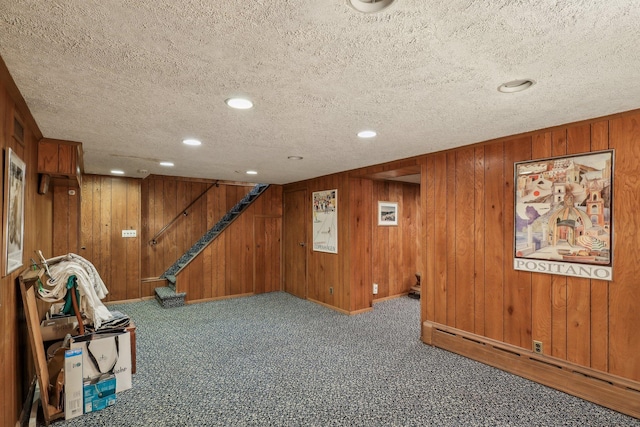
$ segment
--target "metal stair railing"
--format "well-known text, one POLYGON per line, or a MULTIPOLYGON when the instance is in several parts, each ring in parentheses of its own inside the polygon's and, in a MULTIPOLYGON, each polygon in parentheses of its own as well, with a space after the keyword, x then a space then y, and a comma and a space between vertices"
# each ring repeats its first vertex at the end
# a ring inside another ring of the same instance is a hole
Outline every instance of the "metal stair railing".
POLYGON ((206 195, 211 188, 215 187, 219 187, 219 181, 216 181, 208 187, 198 196, 184 209, 174 218, 168 223, 151 238, 148 243, 151 247, 157 244, 157 239, 163 234, 180 218, 189 215, 189 209, 205 195, 206 195))
POLYGON ((193 259, 227 227, 263 192, 268 188, 269 184, 257 184, 209 230, 185 253, 170 267, 159 277, 175 282, 175 275, 193 259))

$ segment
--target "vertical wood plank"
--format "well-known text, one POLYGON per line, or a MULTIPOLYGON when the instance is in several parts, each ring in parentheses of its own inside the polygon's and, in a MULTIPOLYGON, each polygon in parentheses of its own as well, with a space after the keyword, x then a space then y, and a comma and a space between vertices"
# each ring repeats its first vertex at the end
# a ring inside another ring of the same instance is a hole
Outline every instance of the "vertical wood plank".
POLYGON ((456 287, 456 256, 457 252, 456 237, 456 228, 458 225, 456 222, 456 217, 453 213, 456 209, 456 200, 455 195, 457 190, 456 185, 456 152, 447 152, 447 173, 446 171, 447 188, 446 211, 452 215, 447 214, 446 227, 446 259, 447 279, 446 283, 447 289, 447 297, 446 301, 447 313, 447 325, 455 326, 456 316, 456 299, 458 295, 456 287))
POLYGON ((69 229, 68 244, 66 250, 67 253, 74 253, 79 254, 80 226, 80 212, 81 200, 80 202, 81 195, 79 191, 76 187, 67 187, 66 190, 69 203, 69 214, 68 231, 69 229))
POLYGON ((504 323, 503 314, 503 286, 504 282, 503 271, 500 267, 504 265, 504 202, 504 146, 502 142, 485 145, 485 234, 486 238, 485 245, 485 336, 498 340, 503 340, 503 329, 504 323))
POLYGON ((74 175, 76 171, 76 151, 77 149, 75 145, 63 144, 58 144, 58 163, 57 167, 58 173, 68 175, 74 175))
POLYGON ((213 269, 212 248, 211 244, 205 247, 201 255, 200 255, 203 259, 203 268, 201 285, 203 289, 203 298, 208 299, 213 298, 213 269))
MULTIPOLYGON (((551 279, 552 283, 552 348, 551 355, 562 359, 566 359, 567 349, 567 281, 566 277, 562 276, 553 275, 551 279)), ((566 155, 566 129, 552 132, 552 156, 566 155)))
POLYGON ((474 148, 467 148, 456 152, 455 169, 455 195, 454 199, 456 207, 454 215, 456 227, 454 233, 456 245, 455 250, 456 261, 455 266, 455 327, 470 332, 474 332, 475 315, 474 311, 475 307, 474 269, 469 267, 474 265, 475 256, 474 245, 474 235, 471 231, 475 229, 474 214, 475 189, 474 174, 468 172, 474 170, 474 148))
POLYGON ((402 269, 403 273, 403 285, 401 291, 403 294, 409 292, 411 286, 415 285, 415 272, 421 272, 419 257, 421 249, 418 238, 420 222, 419 210, 420 198, 420 186, 406 183, 402 185, 403 192, 403 196, 401 205, 402 209, 400 213, 401 219, 401 231, 403 238, 403 265, 402 269))
POLYGON ((435 217, 436 219, 436 196, 435 185, 436 181, 435 166, 435 156, 429 156, 422 168, 421 186, 422 190, 421 204, 424 215, 423 222, 424 226, 422 243, 424 250, 423 259, 425 259, 425 273, 422 277, 421 292, 425 292, 426 298, 421 298, 423 317, 422 321, 435 321, 436 306, 435 305, 437 269, 436 260, 436 255, 437 247, 435 242, 436 228, 435 217))
POLYGON ((126 299, 135 299, 143 297, 140 280, 141 276, 140 262, 141 258, 140 247, 144 244, 141 240, 141 195, 140 180, 128 179, 126 183, 125 228, 131 230, 138 230, 137 237, 125 239, 126 251, 126 299))
POLYGON ((272 198, 271 208, 270 212, 274 212, 279 216, 271 219, 271 227, 268 228, 269 232, 267 241, 271 243, 270 250, 269 252, 272 256, 270 268, 267 272, 272 279, 270 283, 271 286, 266 290, 270 292, 282 290, 282 215, 281 209, 282 203, 282 191, 278 190, 279 199, 274 203, 272 198), (277 254, 277 257, 272 255, 277 254))
MULTIPOLYGON (((165 202, 164 180, 160 179, 156 179, 154 182, 154 194, 152 210, 153 214, 153 222, 154 226, 153 231, 153 235, 158 234, 166 224, 164 220, 164 210, 169 201, 165 202)), ((152 256, 151 263, 151 277, 159 277, 164 271, 164 248, 166 244, 166 235, 162 235, 158 237, 158 244, 152 247, 151 256, 152 256)))
POLYGON ((434 191, 435 195, 434 199, 438 205, 434 207, 435 213, 434 223, 435 225, 434 233, 435 253, 435 269, 434 288, 435 292, 434 301, 435 306, 434 311, 434 318, 436 323, 446 324, 448 316, 447 313, 447 284, 448 280, 447 273, 447 210, 442 208, 446 205, 446 201, 448 196, 447 179, 447 159, 446 154, 439 154, 434 156, 434 191))
POLYGON ((141 219, 140 228, 140 246, 141 250, 140 254, 141 258, 140 264, 141 278, 150 278, 149 264, 150 260, 149 252, 149 246, 148 242, 152 236, 150 233, 149 222, 150 215, 149 210, 150 205, 149 200, 150 196, 149 191, 149 179, 148 178, 141 180, 140 187, 140 197, 141 201, 140 206, 140 215, 141 219))
MULTIPOLYGON (((591 346, 591 367, 605 372, 608 371, 608 350, 609 344, 608 340, 609 324, 609 289, 610 281, 591 280, 591 307, 590 311, 591 333, 590 340, 591 346)), ((605 150, 609 148, 609 122, 606 120, 591 124, 591 150, 596 151, 605 150)))
POLYGON ((531 307, 531 273, 527 272, 517 271, 513 268, 515 216, 514 207, 515 190, 514 185, 514 163, 531 159, 531 137, 523 137, 505 143, 505 172, 504 237, 504 251, 505 257, 503 266, 504 274, 504 341, 525 348, 531 348, 532 343, 531 334, 531 324, 532 320, 531 307))
POLYGON ((226 270, 228 262, 225 261, 226 241, 227 241, 226 234, 224 234, 215 239, 211 246, 212 250, 211 252, 212 260, 212 297, 218 297, 226 295, 226 270))
POLYGON ((388 257, 389 259, 389 227, 378 226, 378 202, 388 200, 388 183, 377 181, 373 183, 373 198, 374 207, 371 214, 373 218, 373 242, 375 242, 372 258, 372 265, 373 283, 378 283, 378 294, 373 296, 374 299, 386 297, 390 295, 389 268, 388 257))
POLYGON ((81 249, 79 254, 89 260, 93 259, 93 248, 94 244, 93 227, 93 217, 94 213, 92 209, 95 195, 93 191, 93 180, 89 179, 83 179, 81 191, 81 205, 80 209, 81 215, 81 228, 80 245, 81 249))
MULTIPOLYGON (((551 275, 539 273, 532 273, 532 340, 540 341, 543 345, 543 354, 550 355, 552 351, 552 300, 551 275)), ((532 137, 532 159, 538 159, 550 157, 552 153, 551 146, 551 132, 537 134, 532 137)))
POLYGON ((125 300, 127 295, 126 270, 127 260, 125 238, 122 237, 121 231, 126 228, 126 183, 124 179, 116 178, 111 180, 112 197, 111 202, 112 209, 111 214, 111 225, 109 234, 111 242, 111 255, 109 264, 111 280, 109 284, 109 301, 115 301, 125 300))
POLYGON ((242 239, 242 266, 241 270, 242 274, 242 293, 249 293, 254 292, 253 283, 253 217, 255 214, 256 207, 253 205, 248 208, 247 214, 239 216, 237 220, 241 221, 242 239))
POLYGON ((68 253, 69 239, 69 230, 70 214, 69 197, 67 191, 67 187, 59 186, 55 186, 53 189, 53 201, 54 205, 53 224, 53 254, 49 254, 52 256, 59 256, 68 253))
MULTIPOLYGON (((567 360, 585 366, 590 366, 591 348, 591 324, 590 320, 591 298, 590 280, 585 278, 567 277, 567 360)), ((567 154, 576 154, 589 152, 591 147, 591 130, 589 124, 567 128, 567 154)))
MULTIPOLYGON (((161 228, 167 225, 182 212, 186 205, 182 203, 178 196, 177 188, 180 181, 176 181, 172 179, 165 179, 163 182, 163 215, 161 228)), ((160 266, 160 270, 156 273, 161 274, 178 259, 180 255, 177 244, 178 234, 177 224, 175 222, 174 225, 166 229, 162 237, 162 256, 160 266)), ((182 215, 176 222, 181 223, 184 218, 182 215)), ((190 200, 188 193, 187 200, 190 200)), ((187 230, 184 234, 188 234, 187 230)))
MULTIPOLYGON (((112 182, 110 177, 95 177, 99 184, 102 198, 100 214, 100 232, 101 237, 99 258, 97 267, 104 282, 110 291, 113 286, 113 281, 111 264, 112 244, 112 182)), ((107 300, 113 300, 110 295, 107 300)))
MULTIPOLYGON (((91 189, 93 196, 92 204, 87 206, 91 208, 92 226, 92 240, 87 242, 92 247, 92 251, 90 260, 94 263, 100 274, 103 280, 106 280, 105 273, 102 262, 103 247, 105 240, 103 233, 104 229, 102 213, 103 200, 105 193, 102 184, 102 180, 96 176, 92 175, 83 177, 83 182, 87 181, 92 183, 91 189)), ((104 205, 109 204, 110 201, 104 201, 104 205)))
POLYGON ((253 268, 253 275, 254 289, 255 293, 261 293, 265 292, 266 286, 266 281, 268 280, 267 273, 268 268, 265 263, 267 257, 266 238, 266 219, 263 217, 254 217, 254 247, 255 245, 253 268))
POLYGON ((155 277, 155 271, 156 245, 151 245, 148 243, 155 235, 157 231, 157 228, 155 224, 155 181, 150 177, 144 180, 147 184, 147 191, 148 193, 146 213, 147 228, 148 236, 145 243, 146 245, 146 261, 144 261, 144 266, 146 273, 143 277, 148 278, 155 277))
POLYGON ((188 266, 190 271, 189 282, 189 287, 188 294, 190 300, 200 300, 204 298, 204 292, 203 285, 204 281, 203 256, 197 256, 192 259, 188 266))
POLYGON ((484 335, 485 331, 485 272, 486 268, 485 263, 485 211, 486 209, 484 196, 485 192, 485 154, 484 147, 482 146, 474 149, 474 228, 473 232, 474 254, 474 332, 480 335, 484 335))

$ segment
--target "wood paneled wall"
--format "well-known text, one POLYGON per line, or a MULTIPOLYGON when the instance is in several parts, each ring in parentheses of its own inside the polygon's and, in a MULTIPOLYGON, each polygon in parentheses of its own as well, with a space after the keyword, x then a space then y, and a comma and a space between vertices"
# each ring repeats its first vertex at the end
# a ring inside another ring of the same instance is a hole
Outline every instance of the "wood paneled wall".
POLYGON ((217 186, 210 187, 215 181, 151 175, 142 182, 142 278, 156 278, 160 276, 230 209, 239 202, 242 198, 253 186, 249 184, 242 185, 221 183, 217 186), (157 239, 157 245, 148 245, 150 239, 177 216, 177 220, 157 239), (186 216, 182 214, 189 205, 206 191, 205 195, 189 208, 186 216))
POLYGON ((80 254, 81 250, 79 245, 80 229, 80 205, 81 193, 79 188, 73 186, 55 185, 49 188, 53 195, 53 240, 52 244, 53 250, 52 254, 47 254, 48 258, 70 253, 80 254))
MULTIPOLYGON (((42 250, 44 254, 50 254, 52 250, 52 197, 50 193, 43 195, 37 193, 38 184, 37 165, 37 142, 42 136, 23 99, 9 74, 4 63, 0 58, 0 145, 5 154, 7 148, 11 148, 26 164, 26 175, 23 252, 23 266, 5 276, 4 262, 0 261, 0 359, 0 415, 0 426, 14 426, 19 417, 31 380, 35 374, 31 358, 31 352, 27 345, 27 333, 17 277, 23 270, 29 266, 30 258, 35 257, 35 250, 42 250), (21 119, 24 129, 24 139, 22 144, 13 138, 13 126, 15 114, 21 119)), ((0 229, 0 242, 5 240, 3 225, 0 229)), ((0 176, 0 185, 4 190, 4 172, 0 176)), ((3 189, 3 203, 6 196, 3 189)))
POLYGON ((110 292, 105 301, 121 301, 141 298, 140 269, 141 192, 139 179, 91 175, 83 176, 81 200, 81 218, 80 249, 79 254, 93 263, 110 292), (137 238, 122 238, 122 230, 137 230, 137 238))
POLYGON ((415 273, 419 272, 418 263, 420 256, 419 232, 420 226, 420 185, 391 181, 373 181, 373 194, 371 210, 371 228, 373 233, 372 256, 373 277, 371 283, 378 283, 378 294, 373 296, 374 300, 408 293, 410 287, 416 283, 415 273), (398 226, 379 226, 377 222, 378 201, 398 202, 398 226))
POLYGON ((640 337, 634 330, 640 323, 640 287, 637 280, 640 270, 636 248, 640 226, 635 206, 640 192, 640 183, 637 165, 640 161, 640 113, 635 112, 529 134, 424 157, 423 198, 422 210, 425 214, 425 253, 427 269, 424 281, 423 319, 460 329, 527 349, 532 349, 532 340, 542 341, 545 354, 582 366, 588 367, 636 381, 640 380, 640 337), (514 203, 513 168, 516 161, 609 149, 615 149, 613 222, 614 226, 614 280, 610 282, 519 271, 512 269, 514 203))
POLYGON ((365 277, 361 279, 359 275, 371 275, 371 266, 358 264, 362 261, 362 251, 355 246, 359 243, 365 246, 363 250, 370 251, 370 231, 356 225, 363 221, 370 222, 370 202, 371 186, 357 180, 352 183, 361 190, 364 194, 350 193, 351 180, 346 172, 292 184, 285 186, 285 191, 293 191, 306 188, 308 201, 310 207, 313 192, 337 189, 338 235, 338 254, 313 251, 313 226, 311 218, 305 218, 301 223, 307 227, 306 255, 307 259, 307 298, 314 301, 334 307, 340 311, 351 312, 371 307, 370 285, 364 286, 365 277), (352 280, 357 280, 358 286, 350 287, 352 280), (356 255, 351 258, 351 247, 356 255), (353 272, 356 268, 358 273, 353 272))
MULTIPOLYGON (((281 290, 282 253, 282 186, 272 185, 247 208, 209 245, 181 271, 176 276, 177 281, 176 286, 177 291, 187 293, 186 302, 202 301, 241 295, 281 290)), ((239 200, 252 188, 244 186, 221 186, 218 194, 226 194, 225 201, 239 200)))
POLYGON ((415 282, 415 273, 422 271, 421 265, 419 233, 420 229, 420 186, 401 182, 377 181, 361 177, 362 173, 348 172, 287 185, 286 192, 306 188, 309 199, 315 191, 338 189, 338 254, 312 251, 312 224, 309 217, 301 222, 307 226, 307 298, 334 307, 341 311, 353 314, 371 309, 374 299, 405 294, 415 282), (398 202, 400 219, 398 227, 377 226, 377 201, 389 201, 398 202), (379 283, 379 293, 373 296, 372 283, 379 283))
MULTIPOLYGON (((422 319, 448 326, 529 350, 533 340, 543 341, 544 354, 579 365, 640 382, 640 336, 634 330, 640 323, 640 266, 636 249, 640 227, 636 206, 640 189, 640 110, 488 142, 287 185, 285 191, 305 188, 309 192, 339 188, 339 250, 337 255, 308 251, 308 298, 348 312, 357 312, 371 304, 371 281, 383 282, 385 271, 398 271, 395 259, 385 263, 382 248, 400 244, 399 239, 391 245, 375 224, 369 238, 363 212, 375 208, 376 199, 392 199, 395 190, 385 183, 365 184, 359 177, 402 168, 411 163, 421 165, 420 208, 409 221, 416 226, 418 258, 407 272, 422 271, 422 319), (604 150, 615 149, 613 214, 614 218, 614 280, 609 282, 518 271, 513 269, 514 163, 525 160, 604 150), (336 291, 333 296, 327 292, 331 285, 336 291)), ((401 220, 410 213, 402 203, 401 220)))

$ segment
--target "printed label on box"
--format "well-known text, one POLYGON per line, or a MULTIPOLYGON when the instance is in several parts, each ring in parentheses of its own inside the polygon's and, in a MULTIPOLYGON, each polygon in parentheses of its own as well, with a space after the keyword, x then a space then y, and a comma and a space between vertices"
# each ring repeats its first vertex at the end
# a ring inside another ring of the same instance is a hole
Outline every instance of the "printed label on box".
POLYGON ((65 386, 64 400, 65 418, 67 420, 83 415, 83 379, 82 374, 83 370, 82 359, 82 349, 65 350, 64 376, 65 386))
POLYGON ((84 391, 84 413, 88 413, 104 409, 104 408, 114 405, 116 401, 116 378, 113 374, 105 377, 97 381, 91 381, 85 382, 83 387, 84 391))

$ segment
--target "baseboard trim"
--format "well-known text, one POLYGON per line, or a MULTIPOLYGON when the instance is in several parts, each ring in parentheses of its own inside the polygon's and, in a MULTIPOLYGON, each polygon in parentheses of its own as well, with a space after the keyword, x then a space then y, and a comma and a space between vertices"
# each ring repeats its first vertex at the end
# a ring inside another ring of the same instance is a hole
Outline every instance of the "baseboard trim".
POLYGON ((186 299, 185 304, 189 305, 190 304, 195 304, 199 303, 216 301, 221 300, 229 299, 238 298, 256 295, 255 293, 251 292, 250 293, 246 293, 229 295, 200 299, 191 300, 187 300, 186 299))
POLYGON ((408 295, 408 292, 404 292, 404 293, 397 294, 389 296, 379 298, 375 298, 374 296, 373 303, 373 304, 399 298, 408 295))
POLYGON ((326 303, 311 298, 307 298, 308 301, 312 302, 325 307, 341 313, 343 314, 350 315, 355 315, 371 311, 373 310, 373 307, 366 308, 358 310, 352 311, 345 310, 326 303))
POLYGON ((422 341, 427 344, 450 351, 553 388, 639 419, 640 417, 640 382, 633 381, 610 374, 577 365, 552 357, 538 354, 528 350, 440 324, 427 321, 422 324, 422 341))

